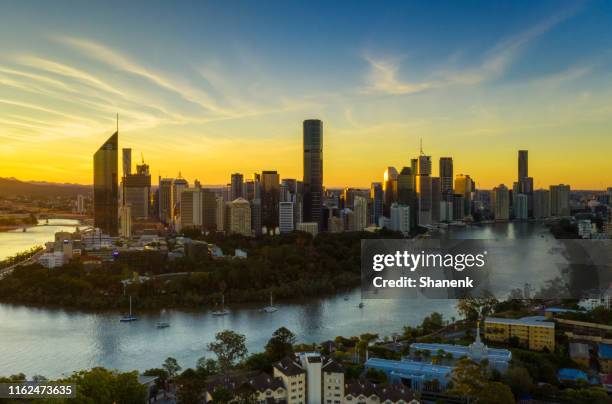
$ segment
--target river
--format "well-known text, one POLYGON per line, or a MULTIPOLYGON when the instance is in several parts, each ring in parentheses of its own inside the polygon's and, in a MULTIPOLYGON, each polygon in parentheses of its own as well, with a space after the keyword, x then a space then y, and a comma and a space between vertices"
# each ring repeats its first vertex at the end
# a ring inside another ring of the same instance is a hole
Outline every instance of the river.
MULTIPOLYGON (((89 313, 56 309, 41 309, 0 304, 0 375, 22 372, 29 376, 40 374, 49 377, 56 377, 77 370, 100 366, 122 370, 142 370, 160 366, 167 356, 175 357, 183 368, 194 366, 197 358, 211 354, 206 351, 206 344, 213 340, 215 333, 225 329, 231 329, 246 335, 249 352, 261 351, 274 330, 284 325, 295 333, 299 342, 311 343, 332 339, 337 335, 350 336, 368 332, 378 333, 382 336, 402 331, 403 325, 418 325, 425 316, 435 311, 441 312, 447 320, 456 315, 454 300, 386 300, 378 299, 366 300, 363 309, 357 307, 361 299, 359 289, 346 294, 297 302, 274 302, 280 310, 271 314, 261 313, 258 306, 230 307, 231 314, 224 317, 213 317, 208 311, 192 312, 170 310, 162 317, 172 325, 165 329, 157 329, 154 324, 161 319, 160 313, 135 313, 140 320, 132 323, 121 323, 117 312, 89 313)), ((505 223, 490 225, 452 228, 442 234, 442 238, 519 239, 525 242, 509 244, 506 265, 513 270, 506 276, 510 287, 522 287, 524 279, 515 272, 529 273, 535 283, 541 276, 531 269, 550 261, 551 247, 556 241, 540 223, 505 223)), ((10 233, 11 248, 5 247, 0 237, 1 252, 8 255, 46 241, 50 234, 36 227, 25 233, 10 233)))

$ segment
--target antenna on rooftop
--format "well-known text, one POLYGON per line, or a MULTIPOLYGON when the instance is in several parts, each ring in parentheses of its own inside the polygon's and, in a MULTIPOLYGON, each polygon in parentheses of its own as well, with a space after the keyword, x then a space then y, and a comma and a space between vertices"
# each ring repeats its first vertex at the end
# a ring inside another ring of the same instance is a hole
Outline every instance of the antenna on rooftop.
POLYGON ((424 155, 422 144, 422 138, 420 138, 420 155, 424 155))
POLYGON ((119 115, 117 112, 116 117, 116 131, 118 134, 119 119, 119 115))

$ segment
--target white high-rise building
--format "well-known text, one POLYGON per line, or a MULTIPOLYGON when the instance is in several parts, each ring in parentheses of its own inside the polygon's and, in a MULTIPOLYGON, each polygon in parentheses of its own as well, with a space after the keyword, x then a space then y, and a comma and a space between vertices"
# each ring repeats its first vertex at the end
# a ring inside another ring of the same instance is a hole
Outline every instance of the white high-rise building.
POLYGON ((539 189, 541 190, 535 190, 533 194, 533 214, 534 218, 539 219, 546 218, 550 216, 550 194, 549 190, 539 189))
POLYGON ((405 235, 409 234, 410 230, 410 207, 406 205, 401 205, 395 203, 391 205, 390 212, 390 229, 392 230, 401 232, 405 235))
POLYGON ((550 206, 551 216, 569 216, 570 214, 569 200, 570 192, 570 185, 559 184, 561 185, 550 185, 550 206))
POLYGON ((281 233, 291 233, 294 229, 294 212, 295 202, 279 202, 279 229, 281 233))
POLYGON ((355 196, 353 204, 354 208, 353 210, 354 218, 354 231, 361 231, 368 226, 368 203, 367 199, 361 196, 355 196))
POLYGON ((228 204, 230 209, 229 216, 229 232, 239 234, 246 236, 252 236, 251 225, 251 209, 250 204, 245 198, 240 197, 228 204))

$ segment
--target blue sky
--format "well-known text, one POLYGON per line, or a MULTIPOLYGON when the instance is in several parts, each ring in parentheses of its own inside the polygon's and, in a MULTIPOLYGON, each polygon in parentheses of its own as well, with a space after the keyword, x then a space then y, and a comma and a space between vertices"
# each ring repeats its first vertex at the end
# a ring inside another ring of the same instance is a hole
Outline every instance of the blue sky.
POLYGON ((181 170, 188 178, 223 184, 234 170, 249 174, 264 169, 277 169, 286 177, 300 177, 301 120, 317 116, 325 121, 326 185, 366 185, 379 179, 387 165, 405 166, 417 154, 420 137, 434 160, 446 154, 455 157, 456 172, 471 173, 484 188, 513 181, 517 148, 530 148, 536 186, 569 181, 579 187, 611 186, 609 155, 612 121, 610 67, 612 60, 612 2, 606 1, 327 2, 267 1, 222 2, 151 2, 7 1, 0 3, 0 157, 0 176, 21 176, 33 179, 91 182, 91 153, 113 128, 114 111, 121 113, 122 145, 143 152, 155 173, 170 176, 181 170), (588 153, 593 164, 584 171, 575 171, 581 157, 588 153))

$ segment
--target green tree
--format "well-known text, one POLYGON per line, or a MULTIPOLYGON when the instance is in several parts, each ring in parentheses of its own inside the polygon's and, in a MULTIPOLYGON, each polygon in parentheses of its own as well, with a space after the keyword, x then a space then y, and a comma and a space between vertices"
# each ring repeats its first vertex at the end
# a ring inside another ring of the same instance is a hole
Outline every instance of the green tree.
POLYGON ((507 372, 505 376, 505 380, 507 385, 511 388, 512 392, 517 396, 521 396, 532 393, 534 389, 533 381, 529 373, 526 368, 519 366, 514 365, 507 372))
POLYGON ((506 385, 502 383, 498 382, 487 382, 482 389, 475 393, 474 397, 477 404, 514 404, 515 402, 514 397, 510 388, 506 385))
POLYGON ((76 383, 77 399, 55 400, 54 398, 53 403, 73 403, 96 404, 111 403, 140 404, 146 399, 147 387, 138 383, 138 372, 119 373, 102 368, 94 368, 88 371, 80 371, 65 379, 59 380, 58 382, 76 383))
POLYGON ((235 366, 237 362, 244 359, 248 352, 246 345, 246 340, 245 336, 230 330, 225 330, 215 334, 215 341, 208 344, 208 349, 216 354, 220 370, 225 373, 230 369, 235 366))
POLYGON ((459 299, 456 306, 458 313, 462 315, 465 318, 470 321, 476 321, 482 315, 486 315, 490 314, 495 306, 498 302, 496 298, 492 297, 459 299))
POLYGON ((197 360, 196 365, 196 370, 201 377, 207 377, 218 373, 219 369, 218 365, 216 361, 212 359, 208 359, 204 357, 202 357, 197 360))
POLYGON ((167 372, 170 378, 174 378, 176 375, 181 369, 181 367, 176 359, 172 357, 168 357, 164 362, 162 366, 167 372))
POLYGON ((288 329, 283 326, 275 331, 270 339, 266 345, 265 350, 269 356, 272 361, 277 361, 290 354, 293 352, 293 346, 296 341, 295 335, 288 329))
POLYGON ((479 364, 467 358, 462 358, 457 363, 452 372, 451 378, 452 386, 450 393, 462 397, 475 397, 478 392, 484 388, 487 382, 486 374, 479 364))

